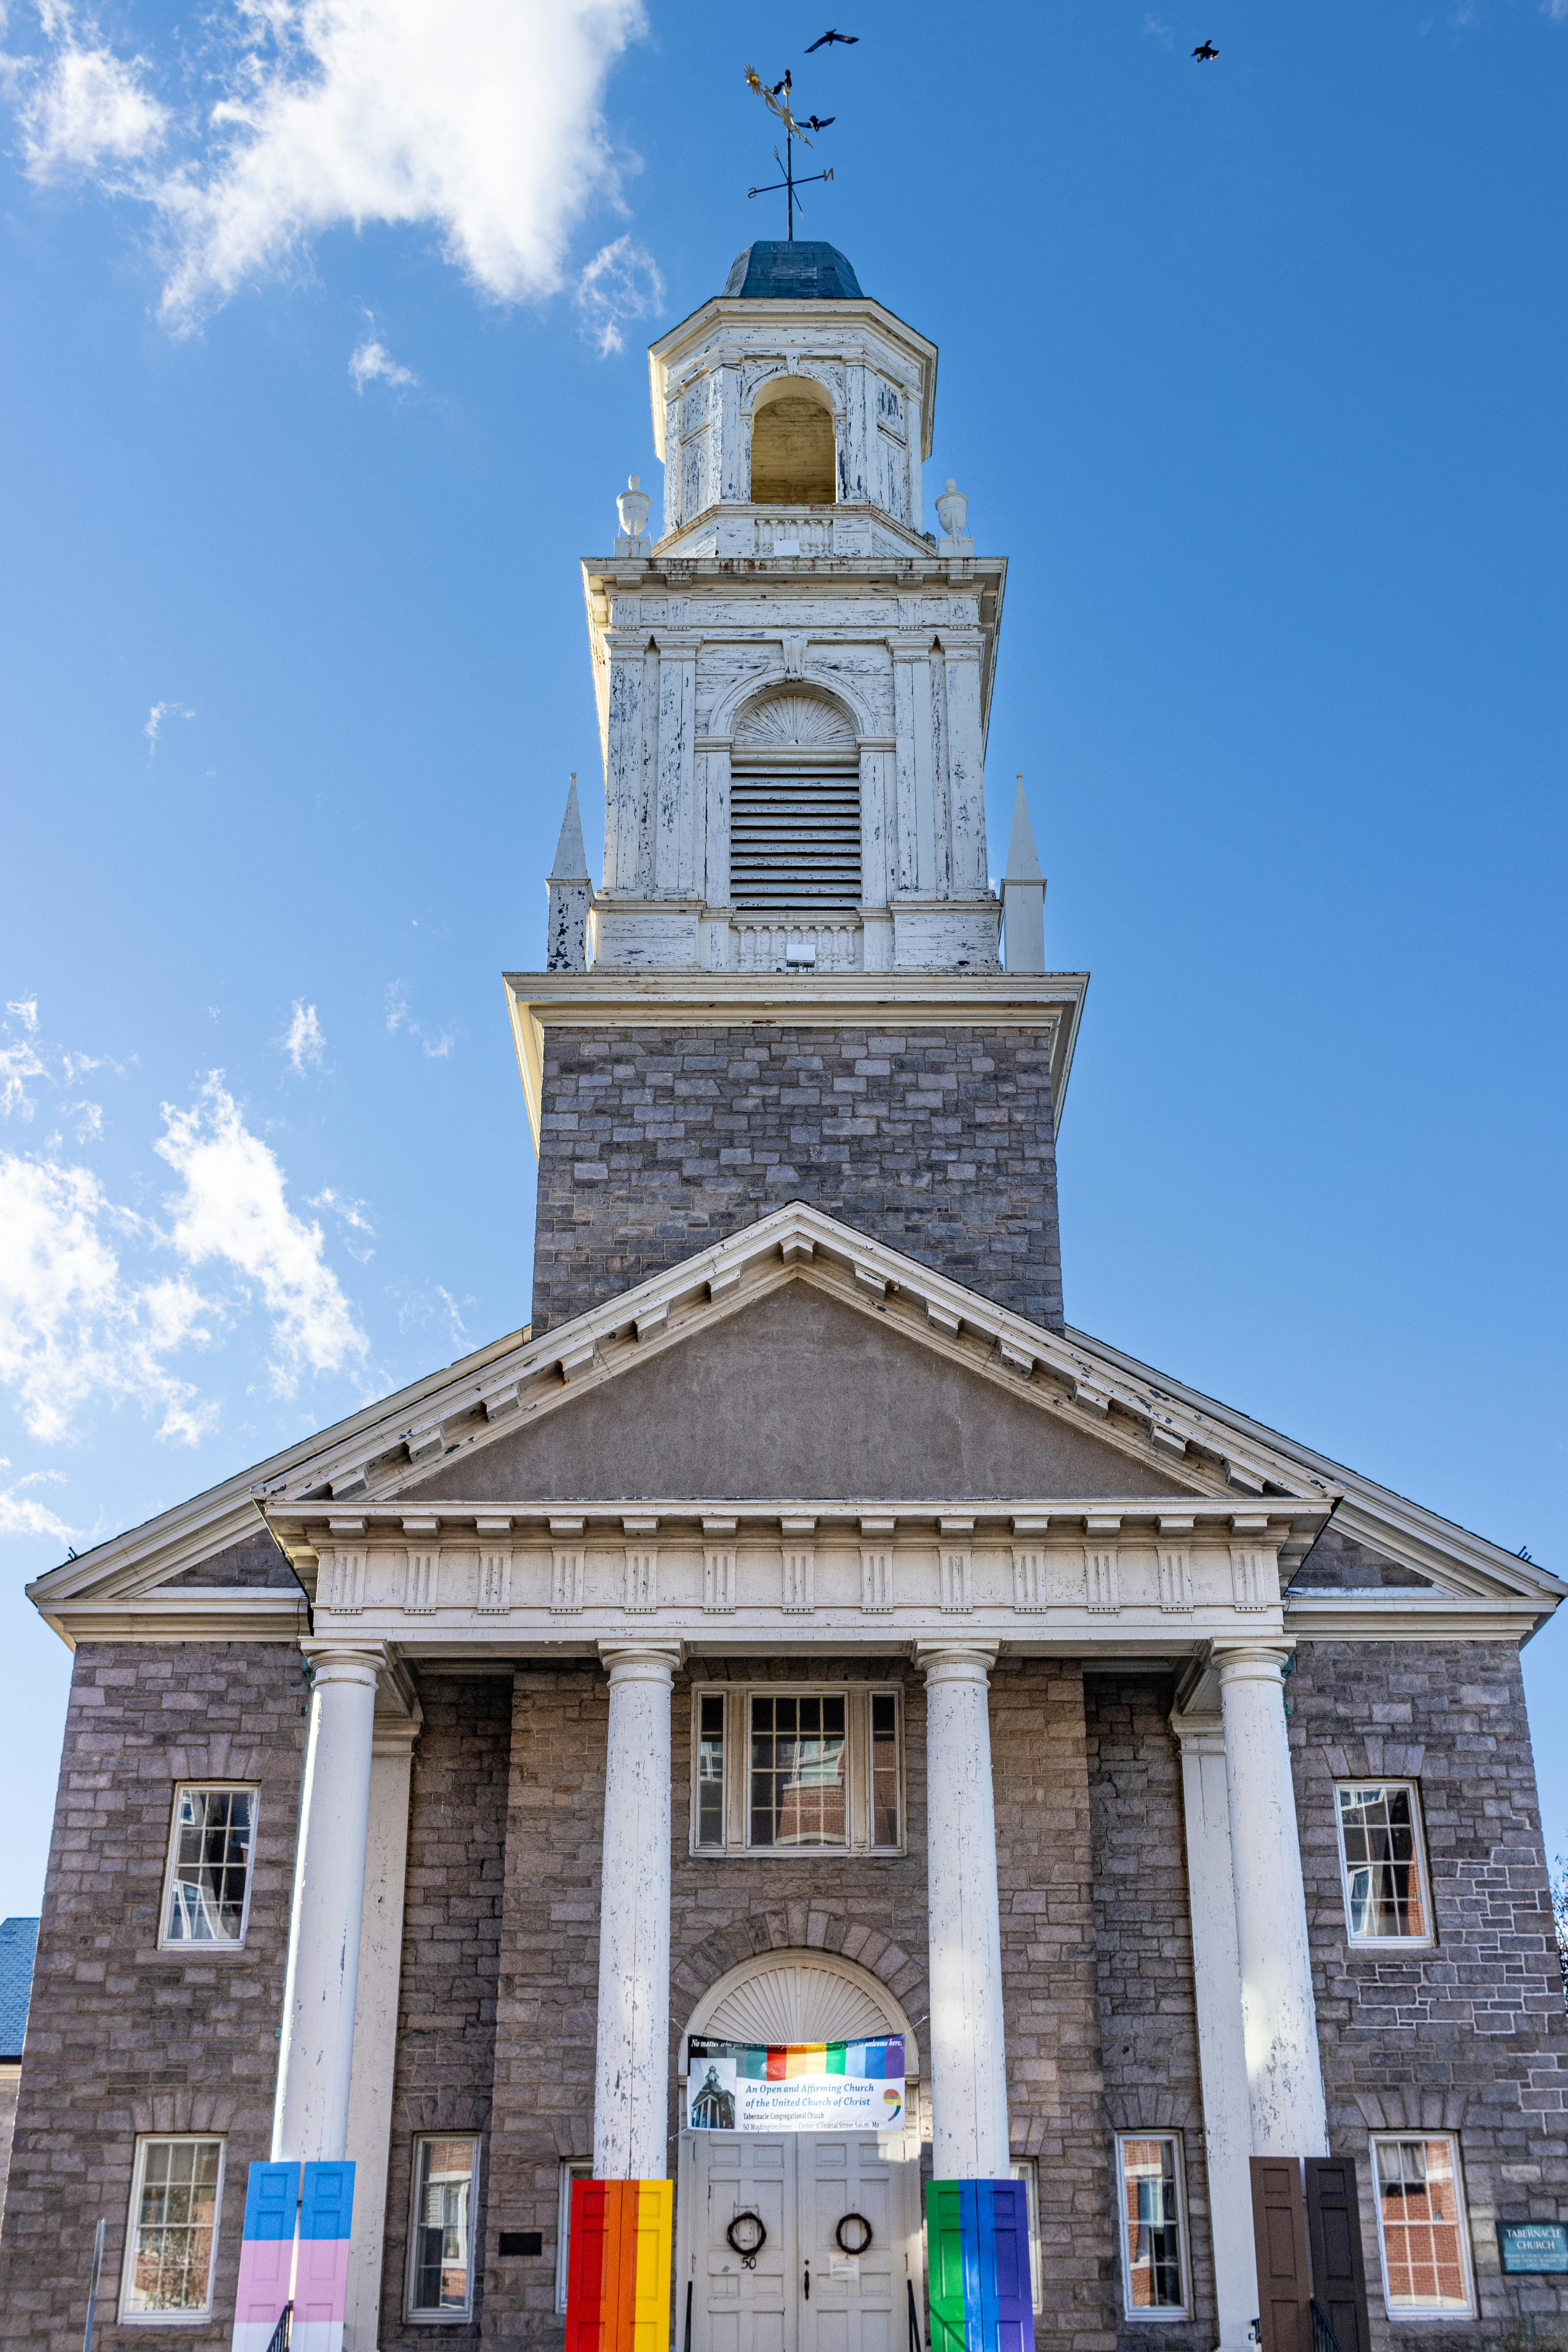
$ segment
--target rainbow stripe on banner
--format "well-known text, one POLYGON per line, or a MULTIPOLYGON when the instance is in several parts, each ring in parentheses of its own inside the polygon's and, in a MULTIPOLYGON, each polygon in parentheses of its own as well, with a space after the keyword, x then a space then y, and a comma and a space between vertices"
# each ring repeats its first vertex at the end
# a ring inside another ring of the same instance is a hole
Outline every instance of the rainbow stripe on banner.
POLYGON ((1023 2182, 1011 2179, 933 2180, 926 2188, 931 2352, 1036 2352, 1026 2191, 1023 2182))
POLYGON ((266 2352, 291 2293, 300 2167, 298 2163, 257 2161, 249 2166, 233 2336, 233 2352, 266 2352))
POLYGON ((342 2352, 354 2176, 353 2161, 258 2162, 249 2166, 233 2336, 233 2352, 268 2352, 285 2308, 292 2302, 291 2352, 342 2352))
POLYGON ((689 2130, 764 2131, 903 2130, 905 2121, 905 2049, 901 2035, 795 2045, 750 2045, 692 2035, 688 2043, 688 2091, 685 2122, 689 2130))
POLYGON ((673 2184, 668 2180, 621 2181, 576 2180, 572 2189, 565 2352, 669 2352, 673 2184))
POLYGON ((748 2046, 711 2042, 697 2038, 689 2045, 692 2059, 713 2051, 734 2054, 738 2079, 779 2082, 806 2078, 836 2076, 857 2081, 902 2080, 905 2071, 903 2037, 899 2037, 795 2045, 748 2046))

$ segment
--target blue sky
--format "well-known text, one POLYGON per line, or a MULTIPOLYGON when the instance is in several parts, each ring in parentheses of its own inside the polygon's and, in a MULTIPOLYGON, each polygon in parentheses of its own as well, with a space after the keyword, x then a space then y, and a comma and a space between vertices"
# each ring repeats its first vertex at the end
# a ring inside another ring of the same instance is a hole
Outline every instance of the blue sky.
MULTIPOLYGON (((792 65, 837 175, 805 224, 850 254, 865 286, 942 346, 933 490, 956 475, 979 542, 1012 561, 988 761, 994 870, 1021 767, 1047 870, 1049 958, 1094 973, 1060 1149, 1070 1319, 1509 1545, 1564 1564, 1562 965, 1567 0, 1324 0, 1309 11, 1222 0, 951 9, 881 0, 834 19, 861 41, 802 60, 825 16, 616 0, 279 0, 267 13, 13 0, 0 141, 0 443, 10 454, 0 613, 5 827, 0 1160, 0 1627, 11 1668, 1 1742, 0 1915, 38 1906, 68 1661, 21 1594, 26 1577, 527 1318, 533 1166, 498 975, 540 960, 548 859, 574 768, 592 842, 603 803, 576 559, 605 549, 626 472, 656 488, 643 349, 778 222, 764 121, 741 69, 792 65)), ((1566 1634, 1549 1629, 1526 1654, 1552 1850, 1568 1847, 1568 1729, 1556 1696, 1566 1634)))

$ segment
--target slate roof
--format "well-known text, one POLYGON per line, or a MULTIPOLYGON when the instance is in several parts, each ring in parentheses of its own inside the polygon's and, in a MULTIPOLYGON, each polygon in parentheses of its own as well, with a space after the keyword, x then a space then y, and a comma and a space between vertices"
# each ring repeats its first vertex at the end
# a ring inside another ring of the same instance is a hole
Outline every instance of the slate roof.
POLYGON ((796 240, 756 241, 735 258, 723 289, 724 297, 795 300, 805 299, 865 299, 851 264, 838 250, 823 241, 796 240))
POLYGON ((37 1944, 40 1922, 37 1917, 11 1917, 0 1922, 0 2063, 18 2061, 22 2053, 33 1979, 37 1944))

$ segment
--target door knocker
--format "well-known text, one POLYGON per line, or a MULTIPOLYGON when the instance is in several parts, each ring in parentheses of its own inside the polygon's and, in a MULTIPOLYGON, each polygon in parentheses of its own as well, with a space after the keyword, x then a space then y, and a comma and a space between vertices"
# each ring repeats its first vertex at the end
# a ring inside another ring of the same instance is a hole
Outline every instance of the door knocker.
POLYGON ((868 2220, 858 2212, 850 2212, 842 2217, 836 2227, 835 2240, 841 2252, 854 2258, 863 2254, 871 2244, 874 2233, 868 2220), (852 2243, 845 2233, 851 2231, 857 2234, 852 2243))
POLYGON ((725 2232, 727 2242, 741 2258, 743 2267, 753 2271, 758 2253, 766 2242, 767 2231, 761 2216, 752 2210, 736 2214, 727 2227, 725 2232))

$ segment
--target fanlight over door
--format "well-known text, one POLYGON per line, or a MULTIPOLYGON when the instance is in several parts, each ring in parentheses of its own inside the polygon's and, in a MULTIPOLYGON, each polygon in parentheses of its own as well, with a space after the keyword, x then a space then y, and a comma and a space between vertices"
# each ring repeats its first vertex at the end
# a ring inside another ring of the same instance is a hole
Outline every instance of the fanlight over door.
POLYGON ((858 908, 863 896, 858 745, 852 722, 841 707, 827 697, 802 689, 784 689, 750 707, 737 730, 731 751, 731 900, 739 910, 775 912, 847 912, 858 908))

